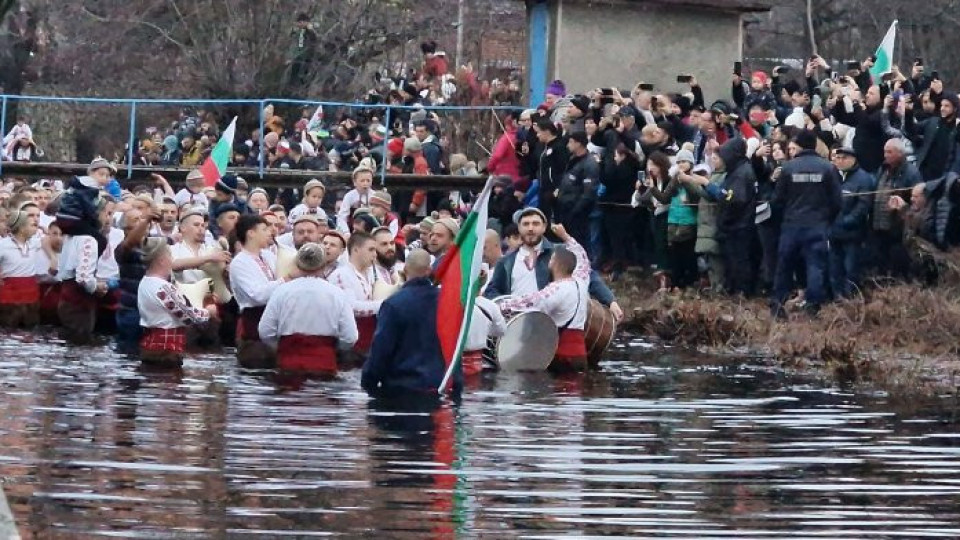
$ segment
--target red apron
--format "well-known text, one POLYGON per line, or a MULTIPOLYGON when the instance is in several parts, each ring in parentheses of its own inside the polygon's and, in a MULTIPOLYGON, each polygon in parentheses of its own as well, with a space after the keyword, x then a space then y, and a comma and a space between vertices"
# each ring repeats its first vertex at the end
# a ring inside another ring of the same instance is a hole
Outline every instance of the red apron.
POLYGON ((26 305, 38 303, 40 299, 40 290, 38 280, 34 275, 30 277, 10 277, 4 278, 0 287, 0 304, 7 305, 26 305))
POLYGON ((237 337, 238 341, 260 341, 258 326, 263 314, 265 310, 265 306, 258 306, 256 307, 246 308, 239 314, 237 325, 237 337))
POLYGON ((353 348, 354 351, 361 354, 367 354, 371 347, 376 327, 376 317, 374 316, 356 318, 356 322, 358 330, 358 339, 353 348))
POLYGON ((337 360, 336 349, 337 339, 329 336, 312 336, 301 334, 294 334, 281 337, 278 344, 277 357, 278 368, 282 370, 331 373, 337 373, 337 360))
POLYGON ((466 377, 477 375, 481 373, 483 369, 483 360, 482 351, 465 351, 462 355, 461 363, 462 365, 463 375, 466 377))
POLYGON ((175 353, 180 354, 184 353, 186 346, 186 327, 169 329, 155 328, 145 328, 140 341, 140 348, 146 351, 175 353))
POLYGON ((587 354, 585 343, 585 336, 583 330, 567 329, 560 330, 558 347, 554 360, 550 366, 558 369, 581 370, 585 366, 587 354))
POLYGON ((60 298, 61 283, 45 283, 40 285, 41 297, 39 308, 40 316, 42 321, 47 324, 59 324, 59 320, 57 311, 60 298))
POLYGON ((99 309, 107 311, 115 312, 119 309, 120 305, 121 290, 118 288, 108 291, 108 293, 99 299, 98 303, 99 305, 99 309))
POLYGON ((84 309, 95 310, 97 305, 97 298, 93 295, 89 293, 80 285, 74 280, 66 280, 61 283, 60 295, 59 299, 61 303, 69 304, 79 309, 84 309))

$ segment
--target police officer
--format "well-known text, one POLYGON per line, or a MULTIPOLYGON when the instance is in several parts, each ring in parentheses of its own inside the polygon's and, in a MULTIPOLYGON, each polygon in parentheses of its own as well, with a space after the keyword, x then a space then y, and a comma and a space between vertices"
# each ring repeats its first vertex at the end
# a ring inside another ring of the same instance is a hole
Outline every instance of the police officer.
POLYGON ((575 132, 569 135, 567 146, 570 156, 566 170, 558 189, 556 213, 557 219, 582 246, 590 246, 589 237, 589 217, 596 204, 599 181, 599 163, 587 148, 588 140, 585 132, 575 132))
POLYGON ((801 263, 805 263, 806 275, 806 299, 808 311, 815 314, 827 295, 826 285, 828 261, 828 231, 841 207, 841 180, 836 167, 816 154, 817 136, 812 130, 801 130, 793 141, 800 149, 794 159, 784 165, 776 186, 772 204, 782 211, 782 221, 771 313, 778 317, 785 317, 783 306, 793 287, 793 277, 801 263))

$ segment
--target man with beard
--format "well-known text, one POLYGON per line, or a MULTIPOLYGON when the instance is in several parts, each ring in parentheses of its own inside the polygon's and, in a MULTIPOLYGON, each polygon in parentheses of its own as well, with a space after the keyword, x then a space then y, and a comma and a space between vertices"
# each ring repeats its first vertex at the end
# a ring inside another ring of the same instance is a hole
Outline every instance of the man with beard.
POLYGON ((852 106, 852 112, 847 112, 847 105, 845 101, 852 98, 846 97, 838 100, 832 111, 833 115, 839 122, 855 128, 855 134, 852 143, 862 169, 872 174, 876 174, 884 159, 884 144, 887 138, 881 122, 882 103, 880 90, 878 86, 874 85, 869 87, 862 103, 855 101, 852 106))
POLYGON ((442 258, 453 244, 460 228, 456 220, 452 218, 441 218, 436 221, 430 232, 428 240, 428 251, 435 256, 434 269, 438 266, 442 258))
MULTIPOLYGON (((518 225, 523 243, 519 249, 504 256, 497 264, 484 295, 491 299, 504 295, 519 296, 531 294, 543 289, 551 282, 549 262, 555 246, 544 238, 547 225, 546 216, 539 209, 531 207, 525 209, 520 213, 518 225)), ((595 272, 590 271, 588 293, 601 303, 609 307, 616 320, 621 320, 623 316, 622 310, 611 292, 595 272)))
MULTIPOLYGON (((960 106, 960 101, 956 94, 946 94, 940 101, 940 119, 932 118, 921 124, 918 129, 915 122, 907 122, 908 132, 914 141, 920 141, 916 153, 916 164, 919 169, 924 181, 930 181, 941 177, 955 158, 957 141, 958 121, 957 113, 960 106)), ((896 105, 892 97, 888 97, 885 106, 893 109, 896 105)))
POLYGON ((307 243, 320 243, 322 237, 330 230, 327 222, 319 219, 314 215, 306 214, 300 216, 293 221, 293 226, 291 230, 281 235, 277 239, 277 244, 298 250, 307 243))
POLYGON ((401 272, 404 264, 397 261, 397 250, 393 233, 386 227, 380 227, 374 231, 373 236, 376 246, 377 256, 377 260, 373 267, 373 274, 374 286, 377 287, 377 283, 382 282, 390 286, 397 286, 401 283, 400 270, 401 272))

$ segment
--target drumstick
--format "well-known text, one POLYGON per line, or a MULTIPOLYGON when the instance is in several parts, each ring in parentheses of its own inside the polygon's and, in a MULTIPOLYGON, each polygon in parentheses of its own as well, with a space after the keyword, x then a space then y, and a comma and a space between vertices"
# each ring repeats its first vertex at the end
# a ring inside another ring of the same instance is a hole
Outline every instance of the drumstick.
POLYGON ((473 142, 478 146, 489 156, 491 156, 492 152, 485 147, 480 143, 478 141, 474 140, 473 142))

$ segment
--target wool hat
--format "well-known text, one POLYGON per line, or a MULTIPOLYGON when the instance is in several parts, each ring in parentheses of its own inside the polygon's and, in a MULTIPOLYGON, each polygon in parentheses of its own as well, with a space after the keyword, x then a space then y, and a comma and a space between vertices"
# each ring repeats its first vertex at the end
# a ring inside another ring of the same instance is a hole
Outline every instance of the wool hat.
POLYGON ((412 153, 416 153, 422 151, 422 144, 420 140, 414 137, 409 137, 404 140, 403 146, 405 152, 412 153))
POLYGON ((217 206, 214 216, 213 216, 216 221, 219 217, 228 212, 240 212, 239 208, 235 205, 231 203, 228 203, 217 206))
POLYGON ((312 223, 320 227, 321 223, 319 219, 315 215, 311 214, 302 214, 296 218, 293 222, 293 226, 296 226, 297 224, 307 222, 312 223))
POLYGON ((442 218, 436 221, 435 226, 438 225, 442 226, 446 228, 451 232, 453 237, 456 237, 460 230, 460 225, 455 219, 451 218, 442 218))
POLYGON ((193 180, 203 180, 204 178, 202 171, 198 168, 192 170, 188 173, 186 177, 186 181, 189 182, 193 180))
POLYGON ((423 122, 427 119, 427 112, 424 108, 419 108, 410 114, 410 122, 414 124, 418 123, 423 122))
POLYGON ((369 207, 366 207, 362 206, 353 210, 351 217, 355 219, 361 215, 368 214, 370 214, 370 210, 369 207))
POLYGON ((946 90, 942 96, 941 100, 945 100, 951 103, 955 112, 955 117, 958 113, 960 108, 960 97, 955 93, 946 90))
POLYGON ((354 222, 359 221, 365 223, 367 231, 371 232, 382 224, 372 215, 367 210, 367 213, 363 213, 354 216, 354 222))
POLYGON ((238 186, 238 177, 232 174, 228 174, 223 176, 216 182, 215 187, 216 190, 229 194, 235 194, 238 186))
POLYGON ((590 105, 590 99, 583 95, 579 95, 574 97, 571 101, 571 105, 580 111, 585 116, 589 111, 590 105))
POLYGON ((418 228, 423 232, 430 232, 437 221, 431 216, 427 216, 422 219, 419 223, 418 228))
POLYGON ((838 155, 845 155, 853 157, 858 157, 854 149, 848 146, 843 146, 835 150, 838 155))
POLYGON ((681 149, 676 155, 676 162, 678 163, 684 161, 692 164, 696 163, 695 157, 691 151, 686 149, 681 149))
POLYGON ((87 169, 87 173, 89 174, 98 169, 105 168, 109 170, 112 174, 116 174, 117 170, 116 166, 107 160, 101 157, 97 157, 90 163, 87 169))
POLYGON ((377 167, 377 161, 371 156, 367 156, 360 161, 358 168, 364 168, 368 169, 372 171, 376 171, 377 167))
POLYGON ((536 207, 527 207, 517 211, 514 215, 514 221, 518 226, 522 218, 528 215, 535 214, 539 216, 546 224, 548 221, 543 211, 536 207))
POLYGON ((179 220, 181 223, 190 217, 195 216, 199 216, 203 218, 206 218, 208 214, 206 209, 200 206, 194 206, 182 211, 179 220))
POLYGON ((566 95, 566 88, 564 82, 561 80, 553 80, 548 86, 545 93, 557 96, 562 96, 566 95))
POLYGON ((390 210, 392 203, 392 197, 388 192, 384 191, 375 191, 370 195, 369 200, 370 205, 374 206, 378 206, 385 209, 390 210))
POLYGON ((755 78, 760 80, 764 84, 768 83, 769 77, 766 72, 758 70, 759 71, 755 71, 751 74, 751 78, 755 78))
POLYGON ((321 180, 317 179, 312 179, 304 185, 303 191, 304 195, 308 194, 312 190, 316 188, 320 188, 326 195, 326 187, 321 180))
POLYGON ((393 138, 387 145, 387 150, 391 156, 398 156, 403 152, 404 144, 404 140, 401 138, 393 138))
POLYGON ((11 211, 7 218, 7 224, 8 228, 12 231, 16 231, 20 226, 26 223, 29 217, 28 213, 22 210, 11 211))
POLYGON ((237 176, 237 189, 240 190, 248 190, 249 186, 247 182, 241 177, 237 176))
POLYGON ((313 272, 323 267, 325 263, 325 252, 323 247, 316 243, 311 242, 304 245, 298 250, 296 258, 296 267, 305 272, 313 272))
POLYGON ((148 237, 144 239, 142 246, 142 254, 141 258, 145 263, 150 264, 160 256, 169 252, 169 246, 165 237, 148 237))

